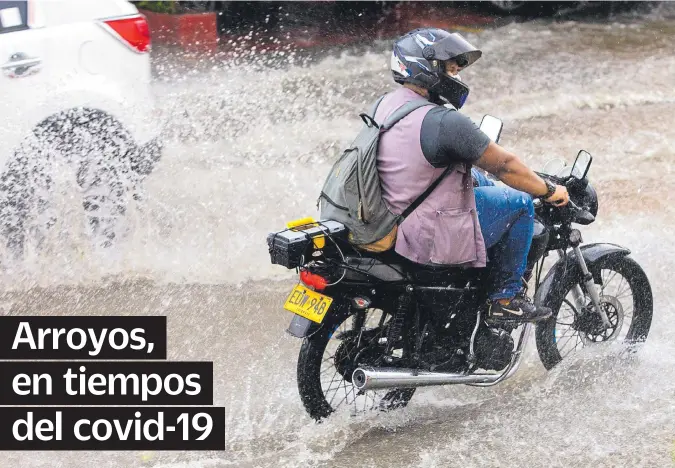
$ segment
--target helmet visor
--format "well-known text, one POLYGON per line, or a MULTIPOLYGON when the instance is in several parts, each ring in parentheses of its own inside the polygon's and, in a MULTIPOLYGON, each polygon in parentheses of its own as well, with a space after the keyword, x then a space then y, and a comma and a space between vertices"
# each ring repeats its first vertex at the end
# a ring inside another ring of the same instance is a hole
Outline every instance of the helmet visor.
POLYGON ((460 59, 463 63, 459 66, 466 67, 472 64, 482 56, 482 52, 463 38, 459 33, 454 33, 432 45, 434 52, 434 60, 445 61, 453 59, 460 59))

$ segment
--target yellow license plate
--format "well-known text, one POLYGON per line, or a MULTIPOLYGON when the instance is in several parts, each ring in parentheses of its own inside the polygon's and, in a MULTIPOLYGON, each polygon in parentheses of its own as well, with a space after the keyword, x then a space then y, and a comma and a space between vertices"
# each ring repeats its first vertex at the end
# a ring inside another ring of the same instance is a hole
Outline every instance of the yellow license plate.
POLYGON ((321 323, 326 313, 329 309, 333 299, 329 297, 316 292, 301 284, 297 284, 293 289, 287 299, 284 305, 284 309, 294 313, 317 323, 321 323))

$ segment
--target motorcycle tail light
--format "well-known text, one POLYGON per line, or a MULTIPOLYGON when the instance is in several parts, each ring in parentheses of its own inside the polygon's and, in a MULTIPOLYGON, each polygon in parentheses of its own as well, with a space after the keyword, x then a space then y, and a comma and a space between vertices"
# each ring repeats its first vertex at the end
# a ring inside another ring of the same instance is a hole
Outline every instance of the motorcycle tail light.
POLYGON ((312 287, 316 290, 320 291, 325 289, 328 283, 326 279, 319 275, 311 273, 305 270, 300 272, 300 280, 306 285, 312 287))

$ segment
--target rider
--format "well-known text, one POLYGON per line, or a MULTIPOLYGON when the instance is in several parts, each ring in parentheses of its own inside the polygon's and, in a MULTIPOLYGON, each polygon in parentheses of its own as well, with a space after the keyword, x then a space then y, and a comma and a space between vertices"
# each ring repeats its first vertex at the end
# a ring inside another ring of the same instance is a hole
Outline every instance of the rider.
POLYGON ((391 65, 394 80, 402 86, 384 97, 377 110, 374 120, 381 122, 396 109, 410 101, 427 98, 431 105, 418 108, 381 136, 377 159, 384 199, 394 213, 400 214, 451 164, 454 168, 414 212, 399 225, 395 251, 415 263, 485 267, 487 258, 486 247, 490 249, 496 286, 488 300, 489 316, 492 320, 532 322, 548 318, 551 309, 534 305, 525 295, 522 279, 533 234, 534 218, 533 195, 557 206, 564 206, 569 200, 566 188, 544 180, 531 170, 516 156, 490 140, 471 120, 457 111, 465 102, 469 89, 460 79, 458 72, 475 62, 483 54, 459 34, 433 28, 423 28, 406 33, 394 43, 391 65), (476 165, 507 185, 498 186, 471 165, 476 165))

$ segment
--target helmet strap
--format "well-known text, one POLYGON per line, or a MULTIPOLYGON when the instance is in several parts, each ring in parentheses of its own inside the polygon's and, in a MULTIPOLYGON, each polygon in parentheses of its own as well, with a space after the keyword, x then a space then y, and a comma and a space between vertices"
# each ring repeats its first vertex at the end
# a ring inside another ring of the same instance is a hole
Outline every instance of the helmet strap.
POLYGON ((435 104, 439 105, 443 105, 448 104, 447 100, 442 98, 438 93, 433 91, 429 91, 429 101, 435 104))

